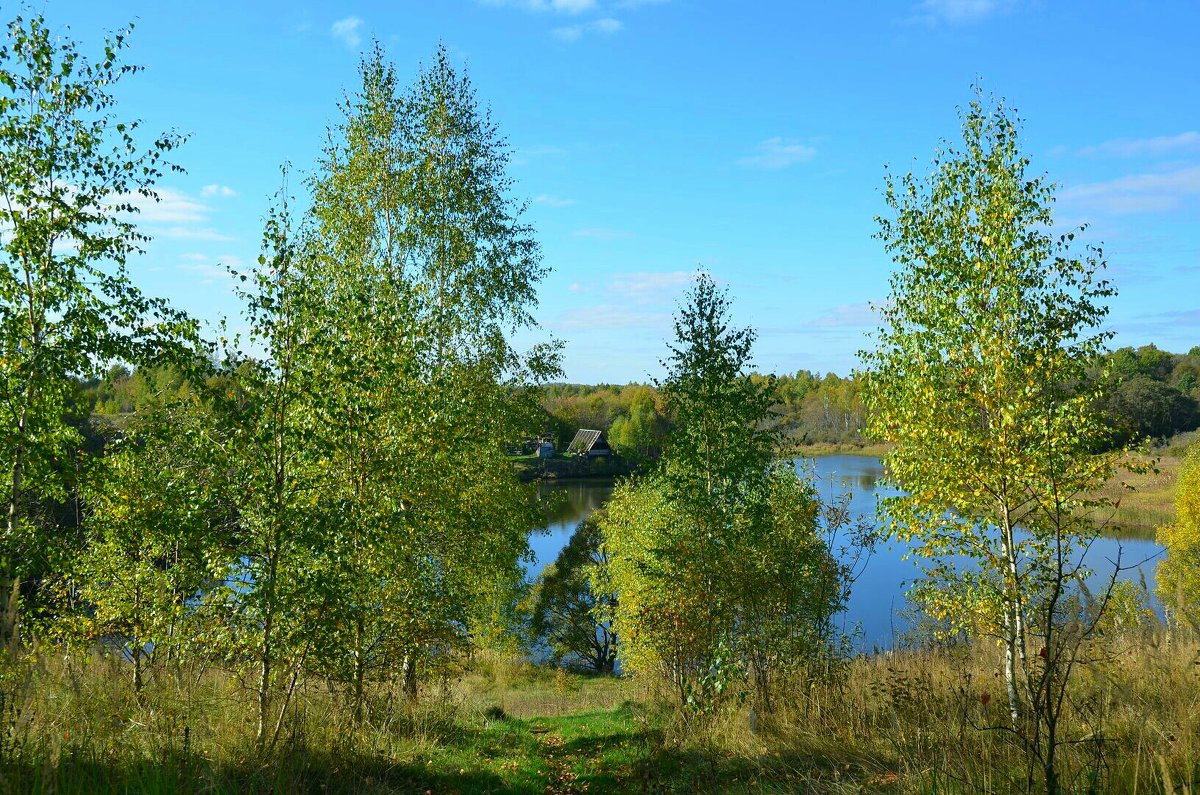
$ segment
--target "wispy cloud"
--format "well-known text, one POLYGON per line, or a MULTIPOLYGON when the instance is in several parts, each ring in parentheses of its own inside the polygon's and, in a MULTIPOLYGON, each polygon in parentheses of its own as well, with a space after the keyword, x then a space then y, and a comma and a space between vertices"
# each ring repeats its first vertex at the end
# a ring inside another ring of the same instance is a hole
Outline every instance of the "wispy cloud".
POLYGON ((628 239, 634 237, 633 233, 625 230, 621 230, 599 227, 577 229, 573 233, 574 237, 602 240, 611 240, 628 239))
POLYGON ((608 286, 610 291, 628 300, 642 303, 662 300, 668 294, 672 296, 681 287, 690 283, 693 277, 692 272, 682 271, 671 271, 669 272, 638 272, 614 275, 608 286))
POLYGON ((1179 207, 1188 197, 1200 195, 1200 166, 1188 166, 1171 171, 1137 174, 1108 181, 1080 185, 1064 189, 1059 194, 1060 201, 1074 208, 1115 215, 1171 211, 1179 207))
POLYGON ((228 186, 217 184, 210 184, 204 186, 201 191, 201 196, 206 198, 217 197, 227 198, 237 196, 237 191, 228 186))
POLYGON ((1008 9, 1012 3, 1008 0, 922 0, 914 10, 915 19, 929 23, 967 24, 978 22, 1008 9))
POLYGON ((1180 339, 1184 346, 1194 344, 1194 329, 1200 329, 1200 309, 1184 309, 1154 313, 1142 314, 1129 321, 1114 323, 1115 329, 1120 333, 1147 334, 1160 343, 1171 338, 1180 339))
POLYGON ((1134 157, 1147 156, 1153 157, 1200 150, 1200 132, 1188 131, 1176 135, 1162 136, 1140 139, 1119 139, 1081 148, 1075 153, 1080 156, 1134 157))
POLYGON ((341 42, 351 49, 357 48, 362 41, 361 30, 364 24, 362 18, 351 16, 335 21, 330 28, 330 35, 336 40, 341 42))
POLYGON ((763 141, 757 147, 756 154, 742 158, 737 161, 739 165, 755 168, 771 170, 783 169, 811 159, 815 156, 816 151, 814 147, 804 144, 796 140, 782 137, 774 137, 763 141))
POLYGON ((540 144, 514 148, 510 161, 513 166, 527 165, 534 160, 552 157, 559 157, 566 154, 566 150, 562 147, 540 144))
POLYGON ((232 241, 234 238, 210 228, 198 228, 179 226, 175 226, 153 231, 154 235, 170 239, 187 240, 222 241, 232 241))
POLYGON ((1159 318, 1176 326, 1182 325, 1192 327, 1200 327, 1200 309, 1188 309, 1186 310, 1170 311, 1159 315, 1159 318))
POLYGON ((592 330, 600 328, 653 328, 665 324, 670 317, 668 313, 652 311, 641 311, 625 306, 602 304, 589 307, 586 312, 574 312, 562 315, 553 325, 560 329, 583 329, 592 330))
POLYGON ((149 223, 188 223, 205 221, 210 210, 207 205, 179 191, 166 188, 157 188, 157 200, 137 193, 119 194, 113 195, 111 203, 136 208, 136 220, 149 223))
POLYGON ((612 34, 620 31, 623 27, 623 23, 616 19, 612 18, 602 18, 595 21, 591 24, 592 29, 605 34, 612 34))
POLYGON ((544 205, 553 208, 564 208, 575 204, 575 199, 565 198, 547 194, 540 194, 533 199, 534 204, 544 205))
MULTIPOLYGON (((157 200, 135 193, 110 196, 110 205, 135 208, 129 219, 136 223, 145 225, 145 231, 153 237, 187 240, 228 241, 234 239, 209 227, 212 207, 201 199, 181 191, 169 188, 157 188, 157 200)), ((215 184, 201 188, 201 195, 206 198, 235 196, 236 192, 226 186, 215 184)))
POLYGON ((244 260, 236 255, 228 254, 212 258, 202 253, 190 252, 182 255, 183 262, 177 266, 177 270, 194 275, 202 285, 211 285, 221 280, 233 278, 228 268, 241 269, 244 265, 244 260))
POLYGON ((549 12, 575 15, 590 11, 597 7, 597 0, 481 0, 486 5, 512 7, 528 11, 542 13, 549 12))
POLYGON ((575 42, 587 33, 596 33, 604 35, 612 35, 618 32, 623 28, 623 24, 618 20, 613 18, 602 18, 588 23, 556 28, 551 31, 553 36, 565 42, 575 42))
POLYGON ((583 34, 583 26, 568 26, 552 29, 551 34, 561 41, 570 43, 578 40, 583 34))

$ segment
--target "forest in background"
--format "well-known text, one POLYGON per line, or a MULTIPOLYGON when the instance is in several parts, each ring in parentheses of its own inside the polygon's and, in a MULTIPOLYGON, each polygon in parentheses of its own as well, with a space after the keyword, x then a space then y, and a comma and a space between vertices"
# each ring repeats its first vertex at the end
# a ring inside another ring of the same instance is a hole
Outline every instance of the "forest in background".
MULTIPOLYGON (((1200 427, 1200 345, 1184 353, 1171 353, 1149 345, 1137 348, 1125 346, 1107 354, 1091 368, 1095 378, 1105 377, 1109 383, 1098 405, 1114 433, 1112 445, 1123 445, 1133 441, 1161 442, 1200 427)), ((632 383, 624 385, 549 384, 538 388, 540 406, 546 415, 542 433, 555 441, 557 450, 565 450, 578 428, 607 430, 613 448, 625 457, 637 460, 656 456, 671 420, 654 384, 632 383)), ((772 406, 771 422, 777 424, 787 449, 822 443, 862 447, 870 442, 863 434, 867 418, 856 378, 801 370, 794 374, 772 375, 753 373, 757 381, 773 380, 777 402, 772 406)), ((80 383, 80 404, 88 412, 113 423, 146 407, 186 395, 190 387, 182 371, 156 368, 134 371, 119 364, 102 377, 80 383)))

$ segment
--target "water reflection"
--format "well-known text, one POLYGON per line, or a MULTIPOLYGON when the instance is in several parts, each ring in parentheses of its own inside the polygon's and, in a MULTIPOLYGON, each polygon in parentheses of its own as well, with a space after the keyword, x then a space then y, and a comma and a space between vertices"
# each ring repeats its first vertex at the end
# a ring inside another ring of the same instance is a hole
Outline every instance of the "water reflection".
POLYGON ((525 566, 530 577, 539 574, 546 565, 553 562, 559 551, 565 546, 578 524, 608 501, 614 488, 613 482, 604 480, 570 480, 539 485, 539 496, 548 509, 549 524, 535 530, 530 537, 530 546, 536 558, 525 566))
MULTIPOLYGON (((903 558, 909 547, 897 542, 879 544, 855 584, 848 607, 842 618, 844 630, 854 635, 857 648, 891 647, 907 628, 904 618, 905 592, 919 572, 914 562, 903 558)), ((797 471, 813 478, 822 499, 833 500, 848 495, 849 507, 854 515, 874 521, 877 499, 896 493, 887 491, 883 482, 884 470, 879 460, 871 457, 842 455, 795 460, 797 471)), ((530 576, 535 575, 551 562, 566 543, 577 524, 606 502, 612 494, 612 483, 600 481, 569 481, 541 487, 543 498, 553 501, 552 520, 547 527, 534 532, 529 539, 537 560, 527 566, 530 576)), ((1119 554, 1122 566, 1133 567, 1121 576, 1135 581, 1144 576, 1149 587, 1154 588, 1154 574, 1162 549, 1153 540, 1135 537, 1101 537, 1087 552, 1087 560, 1098 579, 1111 572, 1119 554)))

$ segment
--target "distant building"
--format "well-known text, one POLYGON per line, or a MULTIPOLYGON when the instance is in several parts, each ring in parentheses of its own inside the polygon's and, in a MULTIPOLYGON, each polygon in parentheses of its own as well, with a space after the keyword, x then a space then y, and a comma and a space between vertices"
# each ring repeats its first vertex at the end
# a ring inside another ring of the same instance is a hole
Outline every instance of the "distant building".
POLYGON ((542 458, 552 458, 555 454, 555 447, 553 442, 548 440, 542 440, 536 444, 536 456, 542 458))
POLYGON ((606 456, 612 453, 604 431, 584 429, 580 429, 568 447, 567 453, 578 455, 585 455, 589 457, 606 456))

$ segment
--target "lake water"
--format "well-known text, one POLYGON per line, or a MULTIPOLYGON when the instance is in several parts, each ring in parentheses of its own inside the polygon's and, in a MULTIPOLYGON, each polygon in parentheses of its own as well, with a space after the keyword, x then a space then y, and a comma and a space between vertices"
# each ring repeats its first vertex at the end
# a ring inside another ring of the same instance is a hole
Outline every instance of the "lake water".
MULTIPOLYGON (((903 614, 907 585, 917 574, 916 563, 903 557, 907 547, 899 543, 879 545, 855 581, 848 607, 843 616, 844 628, 855 633, 855 645, 860 649, 891 647, 906 627, 903 614)), ((821 497, 826 501, 848 493, 852 512, 873 521, 878 496, 887 496, 881 483, 884 473, 881 463, 876 457, 839 455, 796 460, 799 471, 811 471, 821 497)), ((613 485, 605 482, 569 481, 543 486, 544 495, 554 494, 557 508, 548 527, 532 534, 529 541, 536 558, 527 569, 534 576, 556 557, 578 524, 611 497, 613 485)), ((1139 563, 1138 569, 1122 573, 1124 577, 1136 579, 1140 574, 1153 589, 1155 569, 1163 550, 1152 540, 1102 538, 1097 540, 1088 552, 1087 561, 1098 577, 1112 569, 1119 551, 1123 567, 1139 563)))

